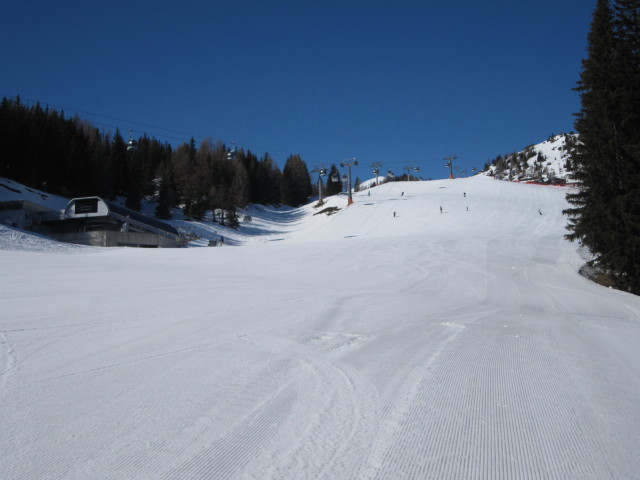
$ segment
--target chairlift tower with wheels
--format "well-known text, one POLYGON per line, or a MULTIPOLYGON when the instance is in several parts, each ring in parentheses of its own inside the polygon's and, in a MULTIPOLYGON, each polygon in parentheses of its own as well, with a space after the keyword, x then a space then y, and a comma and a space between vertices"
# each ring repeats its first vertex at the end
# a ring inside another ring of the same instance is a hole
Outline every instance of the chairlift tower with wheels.
POLYGON ((326 175, 327 173, 326 169, 323 164, 319 167, 317 167, 311 172, 314 173, 318 173, 318 184, 319 200, 319 204, 323 204, 322 189, 322 176, 326 175))
POLYGON ((448 156, 450 157, 445 157, 444 160, 446 161, 445 166, 449 168, 450 170, 450 174, 449 179, 454 179, 453 172, 453 161, 457 159, 457 156, 448 156))
POLYGON ((407 171, 407 181, 409 181, 410 180, 409 173, 411 170, 416 171, 416 172, 420 170, 418 166, 417 165, 415 166, 406 166, 402 169, 407 171))
POLYGON ((351 186, 351 166, 357 166, 358 162, 355 157, 353 159, 348 162, 341 162, 341 167, 348 167, 348 175, 347 179, 348 185, 348 202, 347 206, 351 205, 353 202, 351 186))

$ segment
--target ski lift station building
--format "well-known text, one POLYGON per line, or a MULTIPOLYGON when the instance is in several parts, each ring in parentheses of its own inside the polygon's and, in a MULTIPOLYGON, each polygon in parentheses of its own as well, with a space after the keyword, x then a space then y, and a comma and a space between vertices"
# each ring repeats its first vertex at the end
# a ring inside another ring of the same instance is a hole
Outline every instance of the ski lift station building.
POLYGON ((156 248, 160 247, 167 248, 181 246, 179 233, 173 226, 115 203, 106 201, 99 197, 73 198, 63 212, 62 218, 55 220, 42 220, 50 230, 49 235, 58 240, 73 243, 107 247, 114 246, 122 246, 156 248))
POLYGON ((167 248, 183 246, 178 232, 173 226, 115 203, 107 201, 99 197, 84 197, 71 199, 64 210, 57 210, 38 205, 30 201, 19 200, 0 203, 0 221, 9 225, 43 234, 63 242, 86 245, 107 247, 116 246, 155 248, 167 248))

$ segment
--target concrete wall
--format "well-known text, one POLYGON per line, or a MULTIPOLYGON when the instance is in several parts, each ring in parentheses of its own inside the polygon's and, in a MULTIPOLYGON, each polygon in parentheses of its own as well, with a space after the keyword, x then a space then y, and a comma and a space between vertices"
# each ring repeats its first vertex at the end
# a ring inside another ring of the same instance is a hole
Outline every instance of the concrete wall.
POLYGON ((25 211, 21 210, 6 210, 4 211, 0 211, 0 223, 2 223, 14 227, 22 228, 26 228, 31 225, 31 221, 28 217, 28 215, 25 211))
POLYGON ((122 246, 156 248, 172 248, 179 247, 180 243, 173 239, 150 233, 108 231, 92 231, 90 232, 64 233, 62 234, 52 234, 51 237, 57 240, 70 243, 95 246, 110 247, 122 246))

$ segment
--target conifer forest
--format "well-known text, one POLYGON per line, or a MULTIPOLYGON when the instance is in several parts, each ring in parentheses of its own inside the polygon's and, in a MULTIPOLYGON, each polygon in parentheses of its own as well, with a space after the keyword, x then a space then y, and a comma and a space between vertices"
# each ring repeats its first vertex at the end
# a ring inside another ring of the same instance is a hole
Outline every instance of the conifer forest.
POLYGON ((193 139, 175 147, 144 135, 135 139, 125 138, 118 129, 114 134, 105 134, 88 122, 77 117, 67 119, 63 113, 37 104, 27 106, 17 97, 13 99, 5 97, 0 104, 0 175, 48 192, 69 197, 95 195, 111 199, 124 197, 129 208, 140 210, 142 198, 151 197, 158 203, 156 214, 159 218, 170 218, 172 207, 180 207, 189 218, 202 219, 207 210, 220 211, 220 217, 213 220, 233 226, 236 221, 235 210, 250 203, 298 206, 306 202, 313 191, 307 165, 298 154, 289 156, 282 171, 268 153, 259 157, 253 153, 206 139, 198 146, 193 139), (136 148, 128 148, 131 140, 136 148))

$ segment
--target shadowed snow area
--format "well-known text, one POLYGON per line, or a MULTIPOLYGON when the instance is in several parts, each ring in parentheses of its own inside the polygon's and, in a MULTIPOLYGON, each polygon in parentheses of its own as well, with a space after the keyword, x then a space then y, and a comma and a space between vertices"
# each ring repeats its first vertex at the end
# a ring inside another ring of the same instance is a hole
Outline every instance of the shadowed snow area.
POLYGON ((340 207, 334 215, 318 214, 313 205, 290 211, 251 207, 252 222, 235 233, 201 223, 202 233, 225 234, 225 247, 153 250, 77 248, 0 226, 0 477, 10 479, 389 479, 637 479, 640 466, 640 298, 593 284, 576 273, 582 262, 575 245, 564 240, 566 188, 509 183, 478 176, 470 179, 390 183, 356 194, 350 207, 343 196, 331 197, 325 207, 340 207))

